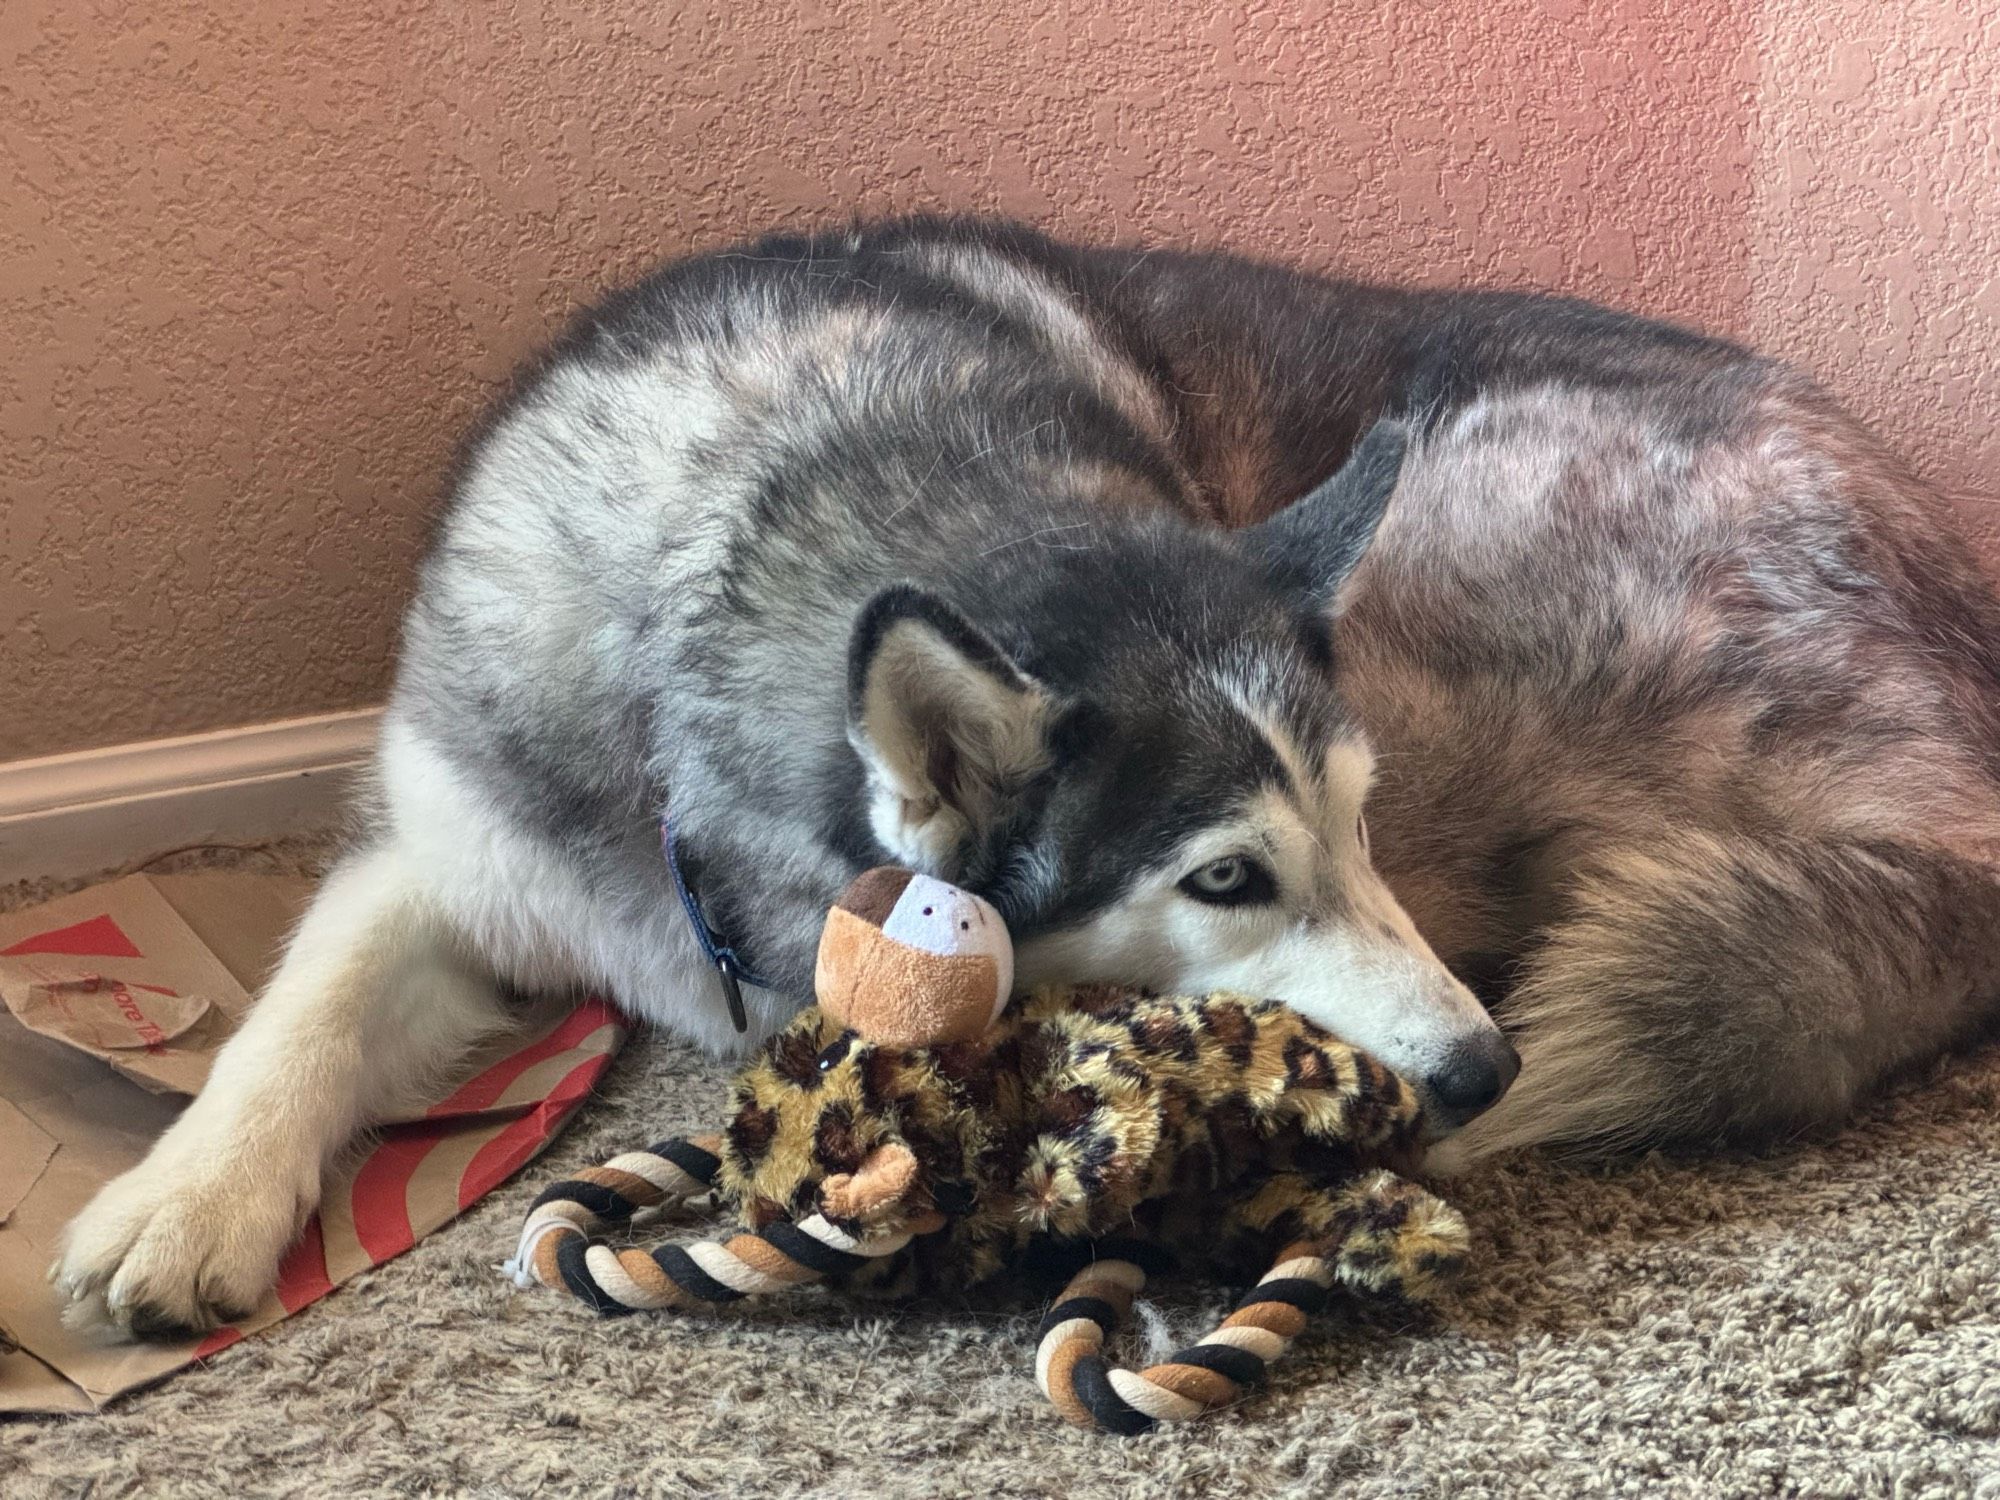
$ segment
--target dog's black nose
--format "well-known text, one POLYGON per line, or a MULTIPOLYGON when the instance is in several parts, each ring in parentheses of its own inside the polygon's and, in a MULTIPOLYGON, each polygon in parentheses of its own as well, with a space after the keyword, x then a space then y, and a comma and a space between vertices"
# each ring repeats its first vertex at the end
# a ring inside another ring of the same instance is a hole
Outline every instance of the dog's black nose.
POLYGON ((1442 1067, 1428 1078, 1430 1090, 1451 1126, 1462 1125, 1496 1104, 1517 1077, 1520 1067, 1518 1054, 1502 1035, 1496 1032, 1455 1044, 1442 1067))

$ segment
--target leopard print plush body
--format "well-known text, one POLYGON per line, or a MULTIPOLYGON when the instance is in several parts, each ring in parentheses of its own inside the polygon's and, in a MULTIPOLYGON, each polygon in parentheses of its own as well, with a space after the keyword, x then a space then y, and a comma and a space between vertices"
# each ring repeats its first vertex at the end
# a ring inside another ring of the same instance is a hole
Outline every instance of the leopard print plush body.
POLYGON ((874 1044, 817 1008, 802 1013, 739 1077, 728 1131, 626 1153, 543 1191, 507 1269, 520 1285, 562 1286, 603 1314, 705 1307, 818 1282, 903 1292, 969 1287, 1013 1264, 1069 1277, 1037 1335, 1036 1381, 1068 1420, 1105 1432, 1133 1433, 1233 1404, 1256 1385, 1334 1288, 1422 1303, 1463 1259, 1467 1235, 1457 1212, 1393 1170, 1415 1155, 1422 1122, 1416 1099, 1396 1076, 1280 1005, 1226 994, 1192 999, 1086 985, 1018 997, 978 1041, 912 1048, 874 1044), (1114 1367, 1103 1350, 1161 1252, 1232 1271, 1266 1268, 1223 1323, 1198 1343, 1141 1372, 1114 1367), (603 1236, 642 1210, 668 1208, 709 1191, 745 1225, 731 1237, 618 1249, 603 1236))
POLYGON ((1035 1244, 1139 1238, 1194 1261, 1242 1270, 1289 1241, 1340 1241, 1342 1280, 1366 1290, 1423 1300, 1455 1265, 1464 1230, 1453 1210, 1392 1173, 1416 1156, 1421 1110, 1398 1077, 1283 1006, 1237 996, 1163 997, 1122 988, 1085 986, 1043 990, 1017 1000, 981 1040, 922 1049, 877 1047, 812 1009, 775 1037, 739 1078, 715 1186, 750 1229, 830 1211, 823 1185, 855 1171, 882 1146, 903 1145, 916 1160, 915 1175, 890 1203, 846 1222, 855 1233, 945 1222, 842 1279, 905 1292, 984 1281, 1035 1244))

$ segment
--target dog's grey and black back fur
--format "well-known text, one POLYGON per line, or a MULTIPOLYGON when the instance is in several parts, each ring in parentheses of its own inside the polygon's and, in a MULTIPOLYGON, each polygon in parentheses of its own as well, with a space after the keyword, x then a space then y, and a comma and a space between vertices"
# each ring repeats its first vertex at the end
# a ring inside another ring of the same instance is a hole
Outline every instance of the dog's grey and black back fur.
POLYGON ((1566 300, 1354 286, 1226 257, 1072 247, 1002 224, 914 221, 761 243, 676 264, 591 312, 519 383, 469 448, 411 610, 366 842, 330 879, 226 1066, 145 1166, 110 1188, 74 1227, 61 1283, 126 1320, 197 1320, 268 1283, 294 1202, 311 1204, 321 1158, 500 1016, 492 985, 608 984, 630 1008, 720 1046, 731 1035, 660 860, 657 820, 670 815, 710 919, 782 992, 751 995, 758 1031, 804 999, 823 911, 858 868, 895 858, 980 889, 1016 928, 1023 974, 1240 989, 1285 999, 1409 1073, 1465 1154, 1528 1142, 1755 1138, 1838 1118, 1869 1085, 1975 1030, 2000 997, 2000 614, 1932 494, 1803 375, 1723 342, 1566 300), (1514 1059, 1449 965, 1497 1006, 1522 1060, 1514 1059))

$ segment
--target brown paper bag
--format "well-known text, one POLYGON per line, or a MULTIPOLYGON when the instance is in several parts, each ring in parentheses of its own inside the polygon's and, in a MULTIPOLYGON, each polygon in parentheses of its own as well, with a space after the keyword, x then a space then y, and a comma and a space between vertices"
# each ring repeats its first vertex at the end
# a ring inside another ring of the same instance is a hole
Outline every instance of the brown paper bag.
POLYGON ((310 887, 303 881, 239 874, 131 877, 0 918, 0 1344, 0 1411, 86 1412, 290 1314, 360 1271, 399 1253, 488 1192, 543 1148, 588 1093, 626 1036, 623 1019, 600 999, 533 1011, 524 1030, 497 1041, 467 1067, 468 1081, 413 1119, 387 1128, 371 1151, 329 1184, 321 1210, 286 1259, 276 1288, 251 1318, 203 1337, 172 1344, 117 1344, 65 1328, 46 1276, 61 1228, 101 1184, 137 1162, 204 1079, 215 1051, 240 1022, 310 887))

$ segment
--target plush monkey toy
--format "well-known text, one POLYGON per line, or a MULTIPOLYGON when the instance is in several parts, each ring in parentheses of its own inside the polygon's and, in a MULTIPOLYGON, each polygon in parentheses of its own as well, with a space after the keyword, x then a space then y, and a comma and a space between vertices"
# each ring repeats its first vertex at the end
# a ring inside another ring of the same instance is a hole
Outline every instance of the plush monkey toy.
POLYGON ((1394 1074, 1279 1004, 1239 996, 1169 997, 1106 984, 1050 988, 1012 999, 1012 948, 999 914, 981 898, 925 876, 882 867, 857 877, 831 911, 815 966, 819 1002, 771 1039, 737 1080, 732 1119, 722 1135, 665 1141, 551 1186, 536 1201, 510 1269, 520 1285, 564 1286, 602 1313, 704 1306, 824 1280, 906 1294, 977 1283, 1012 1265, 1074 1273, 1042 1326, 1036 1374, 1046 1394, 1073 1422, 1131 1433, 1234 1401, 1256 1383, 1334 1287, 1408 1302, 1426 1302, 1463 1261, 1467 1234, 1458 1213, 1393 1170, 1416 1159, 1422 1119, 1415 1096, 1394 1074), (1168 1362, 1137 1373, 1110 1365, 1101 1351, 1148 1272, 1170 1254, 1232 1273, 1264 1273, 1218 1330, 1168 1362), (730 1239, 617 1249, 600 1236, 638 1212, 711 1191, 745 1228, 730 1239))

